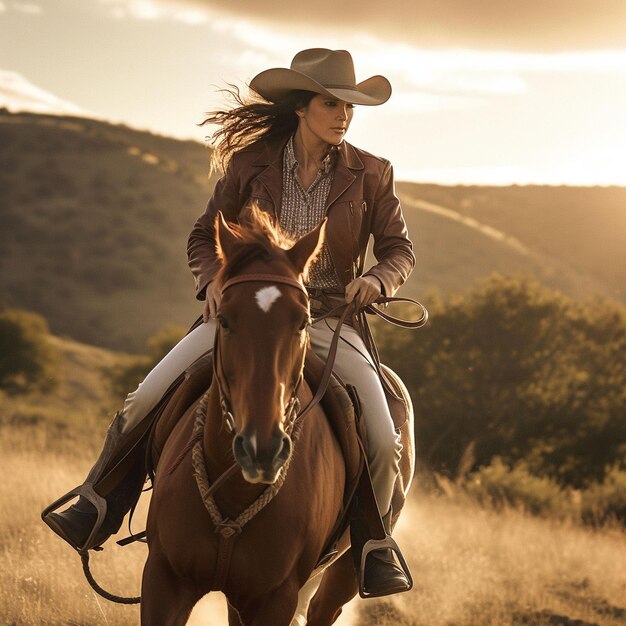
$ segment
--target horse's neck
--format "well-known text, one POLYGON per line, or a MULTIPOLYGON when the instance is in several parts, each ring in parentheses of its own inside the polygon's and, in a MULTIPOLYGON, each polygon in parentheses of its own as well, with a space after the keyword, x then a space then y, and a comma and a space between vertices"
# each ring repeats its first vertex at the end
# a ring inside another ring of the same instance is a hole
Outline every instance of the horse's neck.
MULTIPOLYGON (((219 392, 214 378, 209 395, 204 436, 204 450, 209 479, 211 484, 235 463, 232 451, 232 437, 226 429, 219 399, 219 392)), ((243 479, 241 472, 237 472, 235 476, 229 479, 215 494, 215 498, 222 511, 223 515, 236 517, 244 508, 253 502, 267 485, 252 485, 243 479)))

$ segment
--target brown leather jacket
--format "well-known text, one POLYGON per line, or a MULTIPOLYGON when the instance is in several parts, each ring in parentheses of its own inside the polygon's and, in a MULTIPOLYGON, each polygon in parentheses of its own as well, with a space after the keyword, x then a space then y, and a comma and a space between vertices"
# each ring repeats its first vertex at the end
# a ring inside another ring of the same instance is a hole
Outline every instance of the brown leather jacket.
MULTIPOLYGON (((344 287, 357 276, 361 258, 365 253, 370 234, 374 237, 373 251, 378 263, 365 273, 375 276, 382 282, 384 295, 391 296, 407 278, 414 266, 415 259, 398 199, 395 194, 392 167, 388 161, 365 152, 344 141, 339 147, 335 173, 326 206, 328 221, 326 232, 329 251, 339 278, 344 287)), ((288 137, 278 139, 256 142, 233 155, 224 176, 218 181, 204 213, 197 220, 188 239, 188 261, 195 278, 198 299, 204 300, 206 287, 218 272, 220 265, 216 255, 214 225, 218 209, 228 221, 236 222, 240 212, 251 200, 256 201, 260 208, 277 217, 281 207, 282 191, 282 165, 283 151, 288 137)))

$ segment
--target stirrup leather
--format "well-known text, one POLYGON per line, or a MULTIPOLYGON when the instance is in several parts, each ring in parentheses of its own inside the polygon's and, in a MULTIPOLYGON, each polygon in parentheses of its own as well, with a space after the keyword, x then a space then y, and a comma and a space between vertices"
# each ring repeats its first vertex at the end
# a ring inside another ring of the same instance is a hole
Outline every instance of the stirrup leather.
POLYGON ((69 502, 73 499, 81 496, 88 500, 96 509, 97 517, 96 522, 84 545, 78 548, 74 547, 80 553, 87 552, 89 549, 102 550, 102 547, 92 545, 105 520, 107 509, 107 502, 105 498, 96 493, 91 483, 84 483, 59 498, 44 509, 41 515, 43 521, 56 533, 56 529, 47 521, 47 516, 69 502))
POLYGON ((413 579, 407 563, 401 552, 399 547, 395 540, 389 534, 383 539, 369 539, 364 545, 361 554, 359 578, 359 594, 361 598, 377 597, 381 594, 375 594, 367 593, 364 586, 365 580, 365 568, 368 555, 375 550, 386 549, 390 549, 396 557, 401 568, 408 581, 409 585, 408 592, 413 586, 413 579))

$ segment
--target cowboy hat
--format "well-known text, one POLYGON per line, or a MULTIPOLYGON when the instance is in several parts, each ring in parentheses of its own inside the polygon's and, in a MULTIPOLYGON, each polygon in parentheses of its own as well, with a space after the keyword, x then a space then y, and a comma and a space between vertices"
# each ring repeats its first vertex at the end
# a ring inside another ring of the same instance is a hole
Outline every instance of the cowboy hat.
POLYGON ((380 105, 387 101, 391 94, 391 85, 385 77, 378 75, 356 84, 353 61, 349 52, 344 50, 332 50, 320 48, 302 50, 294 56, 290 68, 272 68, 257 74, 250 83, 250 88, 270 102, 279 102, 294 90, 305 90, 333 97, 350 103, 364 105, 380 105))

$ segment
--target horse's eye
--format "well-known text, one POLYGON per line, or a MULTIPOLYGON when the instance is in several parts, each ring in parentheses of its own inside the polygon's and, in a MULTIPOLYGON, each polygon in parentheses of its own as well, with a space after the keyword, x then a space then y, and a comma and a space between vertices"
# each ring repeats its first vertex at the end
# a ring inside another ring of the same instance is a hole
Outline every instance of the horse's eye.
POLYGON ((228 323, 226 319, 223 315, 217 315, 217 320, 220 325, 223 329, 228 330, 229 328, 228 323))
POLYGON ((305 330, 309 324, 310 323, 310 319, 308 317, 303 319, 298 329, 300 332, 305 330))

